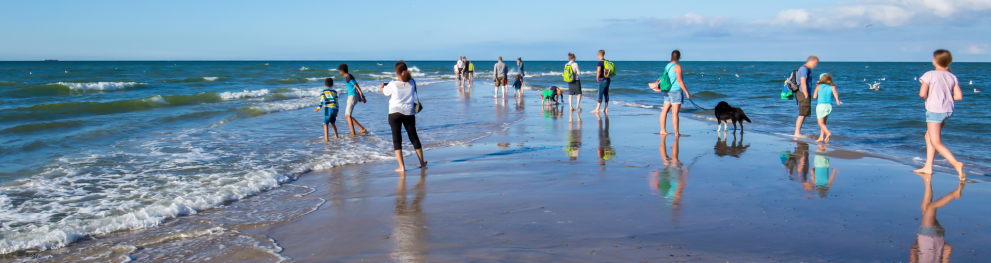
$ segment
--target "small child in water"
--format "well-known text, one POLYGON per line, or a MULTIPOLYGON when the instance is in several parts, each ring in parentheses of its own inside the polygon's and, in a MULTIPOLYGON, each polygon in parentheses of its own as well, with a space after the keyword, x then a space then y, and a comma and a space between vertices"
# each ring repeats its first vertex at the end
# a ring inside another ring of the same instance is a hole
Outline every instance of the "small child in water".
POLYGON ((514 91, 514 97, 521 96, 522 96, 522 90, 521 92, 522 84, 522 75, 519 75, 519 74, 515 76, 515 80, 513 85, 514 91))
POLYGON ((333 85, 333 78, 325 78, 325 89, 321 91, 320 99, 318 102, 318 108, 313 112, 318 112, 322 107, 324 110, 324 125, 325 141, 329 141, 329 137, 328 124, 332 127, 336 138, 338 138, 338 132, 336 126, 336 120, 338 113, 338 95, 336 91, 331 88, 333 85))
POLYGON ((820 135, 816 142, 823 142, 828 143, 831 134, 826 125, 827 120, 832 110, 832 104, 834 97, 837 105, 842 105, 842 103, 839 99, 837 90, 833 80, 832 76, 827 73, 822 73, 820 77, 813 95, 813 99, 817 99, 816 115, 820 129, 820 135))
POLYGON ((936 152, 940 153, 954 168, 958 172, 959 180, 966 180, 966 175, 963 170, 964 164, 956 159, 948 148, 941 142, 941 131, 952 114, 954 109, 954 100, 963 100, 961 88, 956 77, 948 68, 952 62, 952 56, 950 51, 941 49, 934 52, 932 63, 936 69, 924 74, 919 80, 921 84, 919 96, 925 100, 927 130, 925 137, 927 148, 927 157, 924 167, 914 171, 923 174, 932 174, 932 167, 936 152))

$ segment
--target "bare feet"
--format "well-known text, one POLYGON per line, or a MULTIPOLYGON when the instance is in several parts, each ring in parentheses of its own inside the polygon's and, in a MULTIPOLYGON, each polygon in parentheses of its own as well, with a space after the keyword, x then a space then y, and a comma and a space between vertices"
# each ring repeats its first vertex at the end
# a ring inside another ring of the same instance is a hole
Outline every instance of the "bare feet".
POLYGON ((597 109, 594 110, 589 112, 592 113, 596 113, 601 112, 597 109))
POLYGON ((966 174, 963 170, 964 163, 960 162, 955 162, 957 163, 952 164, 955 169, 958 173, 959 179, 962 181, 966 180, 966 174))
POLYGON ((822 136, 821 136, 814 142, 823 142, 824 140, 822 136))
POLYGON ((952 194, 954 198, 958 199, 962 197, 962 191, 964 188, 966 184, 965 182, 960 182, 957 189, 950 193, 952 194))
POLYGON ((929 167, 924 167, 920 169, 914 170, 912 171, 914 172, 921 175, 932 175, 932 168, 931 166, 929 167))
POLYGON ((826 137, 825 138, 824 143, 829 143, 829 138, 830 140, 831 133, 826 133, 826 137))
POLYGON ((423 161, 420 165, 421 168, 426 168, 428 163, 427 161, 423 161))
POLYGON ((403 167, 401 167, 394 170, 396 172, 401 172, 401 173, 405 172, 405 168, 403 167))
POLYGON ((667 132, 668 131, 662 130, 657 134, 664 135, 670 134, 667 132))

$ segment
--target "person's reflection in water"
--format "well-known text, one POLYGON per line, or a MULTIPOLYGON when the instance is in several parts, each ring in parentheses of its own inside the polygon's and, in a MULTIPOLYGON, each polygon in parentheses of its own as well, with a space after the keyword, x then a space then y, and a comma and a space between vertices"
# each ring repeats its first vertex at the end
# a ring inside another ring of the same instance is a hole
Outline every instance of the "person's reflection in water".
POLYGON ((688 168, 682 169, 682 164, 679 159, 679 154, 680 150, 679 143, 680 137, 675 135, 670 157, 667 153, 667 149, 666 140, 669 134, 661 135, 661 140, 659 148, 664 167, 659 171, 652 171, 649 183, 652 190, 656 191, 659 196, 666 199, 666 205, 672 209, 672 218, 676 219, 680 210, 680 203, 683 191, 689 170, 688 168))
POLYGON ((565 150, 570 160, 575 160, 579 157, 582 144, 581 140, 582 138, 582 121, 580 115, 580 110, 576 111, 571 111, 569 114, 569 133, 570 135, 567 140, 567 145, 565 146, 565 150))
POLYGON ((945 230, 936 218, 937 209, 943 207, 953 200, 961 197, 965 182, 960 182, 955 190, 933 202, 933 193, 931 180, 932 174, 925 175, 919 174, 924 179, 925 189, 924 197, 921 206, 923 216, 921 222, 920 228, 917 238, 910 251, 910 261, 914 263, 948 263, 953 247, 945 242, 945 230))
POLYGON ((803 189, 809 191, 814 190, 814 184, 808 181, 809 162, 808 157, 809 144, 800 141, 796 141, 797 145, 794 151, 786 154, 788 156, 783 165, 789 174, 790 180, 797 181, 803 185, 803 189))
POLYGON ((724 132, 723 134, 717 134, 717 142, 714 147, 714 151, 717 156, 723 157, 728 156, 732 156, 738 158, 745 152, 750 145, 748 144, 744 146, 743 139, 743 133, 740 133, 740 138, 738 143, 737 140, 736 133, 733 133, 733 140, 731 144, 727 145, 728 136, 724 132))
POLYGON ((521 113, 525 110, 523 97, 521 96, 520 96, 515 99, 516 105, 516 110, 521 113))
POLYGON ((816 190, 817 190, 819 197, 824 198, 828 196, 827 192, 831 188, 836 175, 838 171, 838 169, 833 168, 830 174, 830 161, 828 157, 821 154, 825 152, 827 148, 825 145, 819 144, 817 149, 817 153, 814 160, 811 179, 810 181, 814 182, 816 190))
POLYGON ((427 233, 426 222, 423 216, 421 205, 424 200, 426 191, 424 186, 425 180, 425 170, 421 170, 420 176, 419 180, 414 188, 414 196, 412 201, 409 201, 406 194, 406 186, 405 175, 400 178, 395 204, 394 229, 391 238, 395 245, 389 256, 396 262, 426 262, 427 256, 427 233))
POLYGON ((594 115, 598 118, 598 125, 599 145, 597 149, 597 154, 599 158, 599 165, 605 165, 607 161, 611 161, 616 154, 614 150, 611 146, 611 140, 609 137, 609 117, 607 113, 604 115, 604 119, 598 112, 594 115))

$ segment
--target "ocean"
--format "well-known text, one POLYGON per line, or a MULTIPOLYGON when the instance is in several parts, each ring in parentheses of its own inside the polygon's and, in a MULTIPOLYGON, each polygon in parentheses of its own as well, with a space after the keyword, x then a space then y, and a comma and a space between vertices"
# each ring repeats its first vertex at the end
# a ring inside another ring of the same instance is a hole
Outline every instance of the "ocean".
MULTIPOLYGON (((178 216, 194 214, 276 188, 306 172, 342 165, 392 159, 390 132, 385 122, 387 98, 377 93, 379 84, 393 78, 392 61, 299 61, 157 62, 0 62, 0 242, 0 254, 62 247, 86 236, 99 236, 121 230, 155 227, 178 216), (337 124, 342 138, 323 143, 321 115, 313 112, 324 78, 334 77, 343 100, 347 95, 336 69, 339 63, 348 63, 369 99, 357 108, 354 116, 371 131, 371 135, 351 137, 341 115, 337 124)), ((835 106, 829 122, 834 146, 869 153, 908 163, 920 164, 924 155, 925 111, 916 78, 932 68, 929 62, 897 63, 869 62, 822 63, 813 72, 833 74, 843 105, 835 106), (868 90, 868 83, 880 82, 880 91, 868 90)), ((695 103, 708 110, 695 109, 688 100, 683 107, 686 116, 711 120, 711 108, 721 100, 744 109, 753 122, 746 130, 785 135, 794 131, 796 102, 779 99, 783 79, 803 62, 683 62, 686 83, 695 103)), ((524 117, 522 110, 507 110, 507 103, 492 99, 491 68, 494 61, 476 61, 476 83, 469 97, 452 90, 420 90, 427 114, 418 119, 421 139, 428 149, 463 144, 504 129, 524 117), (494 115, 487 107, 505 107, 494 115)), ((958 78, 965 95, 943 133, 944 141, 974 174, 987 174, 991 165, 991 150, 988 146, 991 112, 979 110, 989 106, 987 89, 991 63, 954 63, 951 68, 958 78)), ((657 77, 667 62, 618 62, 610 93, 614 104, 659 109, 663 99, 645 86, 657 77)), ((526 102, 539 106, 538 90, 554 85, 565 86, 560 76, 564 61, 526 61, 526 102)), ((453 81, 453 61, 410 61, 418 85, 453 81)), ((586 111, 594 107, 594 62, 580 61, 586 111)), ((819 133, 814 119, 809 118, 803 132, 810 135, 819 133)), ((509 61, 510 74, 516 74, 513 62, 509 61)), ((622 107, 613 107, 611 113, 623 112, 622 107)))

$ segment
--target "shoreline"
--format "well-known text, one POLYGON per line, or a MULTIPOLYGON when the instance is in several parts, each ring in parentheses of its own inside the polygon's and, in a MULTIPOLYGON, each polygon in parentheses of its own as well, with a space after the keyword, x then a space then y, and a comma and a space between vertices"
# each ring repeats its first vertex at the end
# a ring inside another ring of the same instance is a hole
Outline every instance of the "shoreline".
MULTIPOLYGON (((680 160, 690 171, 684 177, 672 173, 658 155, 657 111, 633 107, 612 108, 612 115, 604 120, 584 111, 570 125, 566 116, 544 118, 536 95, 528 91, 524 117, 507 125, 505 129, 457 145, 446 145, 425 151, 430 167, 427 170, 412 169, 398 188, 394 160, 372 161, 301 173, 296 179, 279 187, 197 214, 169 220, 161 227, 119 232, 59 249, 63 254, 148 235, 145 232, 218 223, 224 230, 181 242, 211 242, 231 246, 233 241, 248 238, 271 241, 271 244, 229 252, 211 259, 234 259, 250 253, 242 260, 319 262, 320 261, 619 261, 645 260, 650 262, 680 255, 690 262, 765 262, 768 257, 792 263, 792 261, 818 262, 828 260, 863 262, 873 254, 873 261, 907 257, 908 252, 871 254, 871 249, 887 248, 866 241, 890 241, 905 249, 905 238, 891 241, 891 236, 905 237, 917 230, 917 220, 858 214, 877 209, 900 208, 892 213, 901 216, 918 210, 916 178, 902 179, 911 166, 853 151, 830 149, 818 154, 814 145, 805 144, 807 166, 813 163, 809 155, 833 157, 833 165, 842 169, 831 194, 817 198, 818 193, 796 188, 794 175, 760 178, 764 173, 780 174, 785 159, 768 164, 766 158, 780 158, 782 148, 792 150, 803 144, 760 132, 730 134, 711 145, 715 125, 691 118, 682 119, 683 133, 692 135, 676 140, 669 135, 662 146, 670 148, 680 143, 680 160), (805 228, 818 226, 808 223, 787 223, 790 220, 829 215, 827 222, 838 224, 852 219, 863 222, 866 226, 828 226, 846 235, 834 234, 812 243, 834 251, 826 254, 802 253, 793 236, 813 236, 822 232, 805 228), (278 218, 245 225, 203 219, 237 210, 234 207, 260 202, 260 198, 284 205, 257 215, 272 215, 278 218), (616 154, 600 164, 598 145, 616 154), (861 246, 839 245, 858 232, 861 246), (571 161, 568 146, 577 142, 579 155, 571 161), (857 185, 883 185, 887 182, 896 189, 873 189, 857 185), (875 200, 878 191, 901 198, 875 200), (852 212, 836 210, 834 206, 852 205, 852 212), (783 208, 758 204, 783 202, 783 208), (758 199, 757 206, 739 199, 758 199), (659 189, 677 189, 667 196, 659 189), (879 222, 899 222, 899 227, 879 222)), ((967 229, 963 240, 946 239, 974 252, 989 240, 986 227, 972 224, 951 226, 954 216, 971 223, 991 213, 980 206, 983 197, 991 197, 984 184, 969 184, 962 201, 954 201, 942 215, 949 228, 967 229)), ((941 193, 955 177, 940 173, 933 180, 941 193)), ((980 252, 955 253, 954 263, 985 257, 980 252)), ((212 252, 199 250, 193 258, 203 259, 212 252)), ((513 101, 492 110, 508 111, 513 101)), ((168 241, 143 248, 175 244, 168 241)), ((490 97, 472 95, 486 102, 490 97)))

